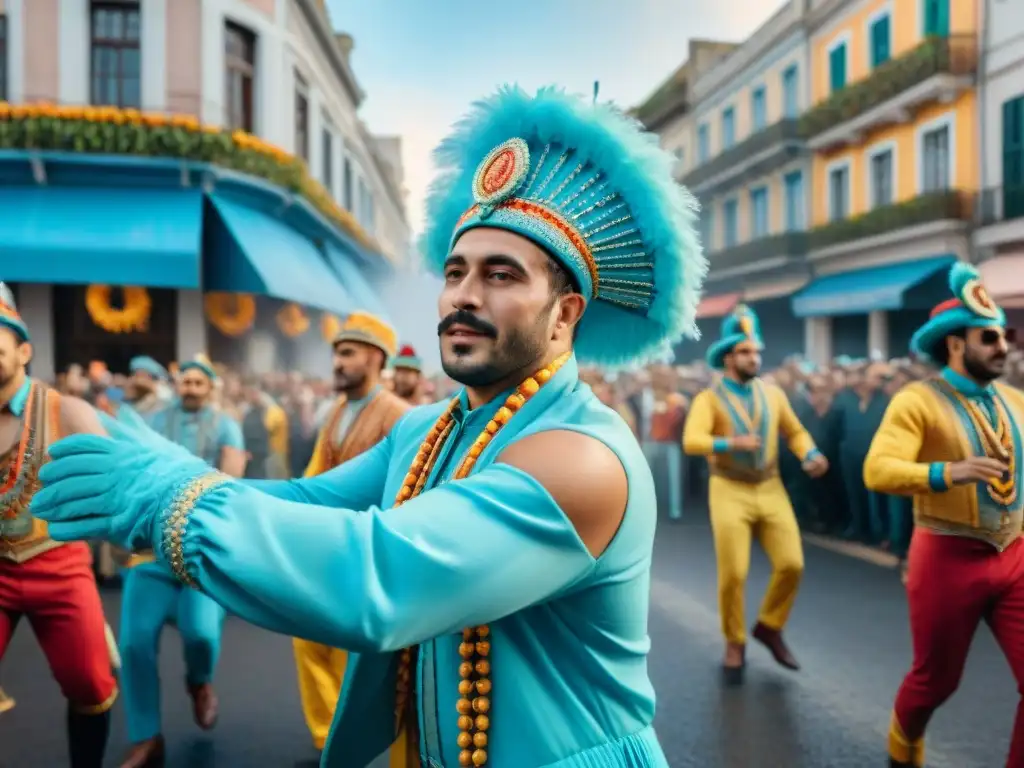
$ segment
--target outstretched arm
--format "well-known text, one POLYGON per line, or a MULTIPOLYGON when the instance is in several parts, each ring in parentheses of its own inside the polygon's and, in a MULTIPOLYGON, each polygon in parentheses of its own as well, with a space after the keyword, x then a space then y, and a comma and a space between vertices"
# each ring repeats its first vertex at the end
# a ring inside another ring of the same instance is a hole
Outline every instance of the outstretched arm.
POLYGON ((330 509, 271 497, 230 479, 200 495, 193 505, 171 503, 153 537, 181 579, 199 587, 230 611, 264 628, 358 651, 390 651, 469 626, 493 621, 570 589, 591 572, 599 555, 614 536, 623 517, 627 492, 624 469, 611 451, 591 437, 566 432, 549 432, 525 438, 507 449, 497 463, 464 480, 446 483, 396 508, 363 513, 348 509, 330 509), (564 473, 564 455, 577 457, 576 472, 564 473), (173 535, 174 525, 181 525, 180 539, 173 535))

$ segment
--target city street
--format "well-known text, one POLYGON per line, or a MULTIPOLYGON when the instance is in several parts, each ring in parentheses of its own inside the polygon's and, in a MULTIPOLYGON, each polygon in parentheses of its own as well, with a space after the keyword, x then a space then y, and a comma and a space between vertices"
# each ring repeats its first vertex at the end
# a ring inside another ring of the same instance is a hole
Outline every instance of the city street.
MULTIPOLYGON (((722 689, 718 673, 720 648, 710 532, 703 523, 661 526, 652 591, 652 675, 660 695, 657 725, 672 768, 866 768, 884 765, 887 725, 892 697, 910 658, 904 596, 895 572, 815 547, 808 547, 806 582, 787 634, 805 669, 793 675, 777 667, 760 647, 751 647, 745 688, 722 689)), ((208 736, 194 729, 185 697, 177 636, 168 630, 163 654, 164 715, 173 768, 286 768, 312 755, 300 712, 289 640, 232 620, 228 622, 218 679, 221 702, 220 725, 208 736)), ((1003 765, 1017 699, 1013 678, 986 628, 981 630, 973 648, 962 688, 933 721, 929 749, 929 768, 996 768, 1003 765)), ((27 625, 21 626, 3 664, 2 685, 18 702, 16 709, 0 717, 0 765, 4 768, 54 768, 64 764, 63 706, 27 625)), ((752 622, 767 576, 766 560, 757 552, 749 590, 748 616, 752 622)), ((123 710, 116 707, 110 765, 124 748, 123 710)), ((116 629, 118 594, 111 591, 105 598, 116 629)))

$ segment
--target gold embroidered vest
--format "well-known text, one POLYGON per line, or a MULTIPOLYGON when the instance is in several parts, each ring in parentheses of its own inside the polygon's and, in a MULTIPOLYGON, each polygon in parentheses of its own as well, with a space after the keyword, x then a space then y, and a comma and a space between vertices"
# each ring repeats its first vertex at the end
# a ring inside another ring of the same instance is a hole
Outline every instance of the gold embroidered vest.
POLYGON ((38 472, 45 460, 45 452, 49 444, 59 438, 60 414, 60 396, 57 391, 33 379, 23 415, 20 439, 6 454, 0 457, 0 559, 21 563, 61 545, 49 537, 45 522, 34 518, 28 510, 34 492, 39 489, 38 472))

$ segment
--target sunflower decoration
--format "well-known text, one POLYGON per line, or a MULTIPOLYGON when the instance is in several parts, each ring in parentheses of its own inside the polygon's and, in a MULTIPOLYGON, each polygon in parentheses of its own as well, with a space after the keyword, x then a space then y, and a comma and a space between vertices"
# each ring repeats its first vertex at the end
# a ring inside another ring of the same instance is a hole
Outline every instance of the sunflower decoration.
POLYGON ((342 325, 341 321, 336 315, 329 313, 322 313, 320 321, 320 330, 323 340, 329 343, 333 343, 335 339, 342 329, 342 325))
POLYGON ((149 322, 152 302, 147 290, 142 287, 125 287, 120 289, 122 296, 122 304, 120 308, 114 306, 112 302, 114 288, 108 285, 91 285, 86 289, 85 304, 90 317, 97 326, 110 333, 120 334, 147 331, 149 322))
POLYGON ((295 338, 302 335, 309 329, 310 321, 306 314, 298 304, 294 303, 287 303, 277 312, 276 319, 278 327, 287 338, 295 338))
POLYGON ((220 292, 210 292, 205 295, 204 300, 205 313, 208 320, 219 332, 226 336, 233 337, 240 337, 253 327, 256 317, 256 303, 252 295, 220 292))

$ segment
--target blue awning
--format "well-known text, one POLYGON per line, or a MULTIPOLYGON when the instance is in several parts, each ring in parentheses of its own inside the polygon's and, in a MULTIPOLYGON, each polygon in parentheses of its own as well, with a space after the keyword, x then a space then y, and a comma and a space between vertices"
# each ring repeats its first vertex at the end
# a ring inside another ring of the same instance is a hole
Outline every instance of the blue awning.
POLYGON ((200 286, 200 251, 202 231, 202 191, 195 189, 121 188, 21 186, 0 188, 0 280, 13 282, 74 284, 103 283, 116 285, 195 289, 200 286))
POLYGON ((378 294, 371 285, 350 256, 329 242, 324 246, 330 264, 337 274, 351 297, 353 302, 352 309, 359 309, 373 314, 388 322, 388 313, 378 294))
POLYGON ((792 312, 798 317, 806 317, 871 313, 875 311, 889 311, 903 308, 905 293, 942 270, 946 269, 956 260, 956 256, 946 255, 919 260, 864 269, 838 274, 824 276, 812 282, 792 298, 792 312))
POLYGON ((265 295, 341 314, 348 314, 353 302, 348 292, 342 285, 315 244, 285 224, 264 213, 215 193, 209 198, 217 214, 208 231, 209 239, 205 261, 204 287, 208 290, 258 294, 265 295))

